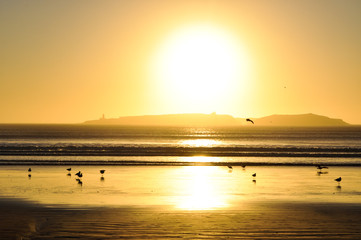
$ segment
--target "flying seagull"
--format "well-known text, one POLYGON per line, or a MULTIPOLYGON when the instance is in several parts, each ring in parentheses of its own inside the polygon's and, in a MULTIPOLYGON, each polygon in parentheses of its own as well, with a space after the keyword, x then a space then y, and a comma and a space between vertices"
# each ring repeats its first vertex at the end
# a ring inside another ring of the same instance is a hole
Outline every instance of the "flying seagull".
POLYGON ((246 121, 251 122, 253 124, 254 124, 253 120, 252 120, 248 118, 247 117, 246 121))

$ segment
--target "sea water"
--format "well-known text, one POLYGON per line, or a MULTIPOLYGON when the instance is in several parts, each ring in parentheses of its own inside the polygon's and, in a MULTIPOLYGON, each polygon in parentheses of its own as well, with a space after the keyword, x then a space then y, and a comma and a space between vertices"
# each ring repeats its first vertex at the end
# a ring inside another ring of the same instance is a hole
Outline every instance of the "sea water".
POLYGON ((361 126, 327 127, 269 127, 251 126, 229 127, 170 127, 106 126, 78 124, 48 124, 44 125, 32 124, 1 124, 0 129, 0 165, 60 165, 104 165, 193 165, 202 164, 223 165, 227 164, 238 165, 248 164, 261 165, 315 165, 319 164, 332 165, 361 165, 361 126))
POLYGON ((0 125, 0 197, 19 198, 56 206, 60 205, 80 207, 87 206, 169 206, 176 209, 230 209, 242 207, 244 203, 262 200, 267 201, 295 201, 360 203, 361 131, 361 126, 335 127, 235 127, 213 128, 100 126, 78 124, 80 125, 0 125), (314 167, 319 164, 330 167, 320 172, 314 167), (75 174, 78 170, 84 174, 80 181, 75 174), (339 184, 333 180, 341 176, 343 181, 339 184), (100 169, 107 169, 103 176, 99 171, 100 169), (234 169, 229 169, 226 165, 232 165, 234 169), (252 177, 253 173, 257 173, 257 177, 252 177), (71 166, 71 172, 66 171, 71 166), (32 172, 27 171, 31 166, 32 172))

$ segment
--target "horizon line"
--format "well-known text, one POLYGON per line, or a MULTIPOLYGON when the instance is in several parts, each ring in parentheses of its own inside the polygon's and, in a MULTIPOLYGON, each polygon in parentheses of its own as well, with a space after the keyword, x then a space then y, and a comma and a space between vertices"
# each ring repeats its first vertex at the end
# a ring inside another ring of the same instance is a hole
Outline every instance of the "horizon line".
POLYGON ((194 114, 205 115, 210 115, 229 116, 235 119, 242 119, 251 118, 256 119, 268 117, 277 115, 280 116, 287 116, 308 115, 314 115, 324 117, 331 119, 337 119, 341 120, 349 125, 361 125, 361 123, 350 123, 345 121, 341 118, 333 118, 328 116, 311 113, 286 114, 282 114, 278 113, 268 115, 260 117, 234 117, 233 115, 229 114, 218 114, 215 112, 211 112, 213 113, 178 113, 158 114, 154 114, 132 115, 122 116, 116 117, 106 118, 104 114, 100 115, 103 117, 91 120, 83 120, 80 122, 0 122, 1 125, 9 125, 13 124, 24 125, 28 124, 29 125, 38 125, 42 124, 44 125, 48 125, 52 124, 57 125, 68 124, 66 125, 77 124, 82 124, 88 121, 96 121, 104 119, 105 120, 118 119, 120 118, 133 117, 158 116, 180 115, 190 115, 194 114))

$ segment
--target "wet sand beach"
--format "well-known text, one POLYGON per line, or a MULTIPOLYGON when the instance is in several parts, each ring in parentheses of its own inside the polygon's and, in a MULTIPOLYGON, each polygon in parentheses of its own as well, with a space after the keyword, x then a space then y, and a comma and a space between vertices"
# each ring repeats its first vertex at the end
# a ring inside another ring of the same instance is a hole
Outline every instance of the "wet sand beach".
POLYGON ((32 166, 31 177, 28 177, 27 166, 1 166, 0 171, 1 184, 0 217, 0 227, 1 239, 169 239, 173 238, 190 239, 360 239, 361 209, 360 188, 361 178, 358 167, 333 167, 320 174, 314 167, 267 167, 263 166, 235 167, 230 171, 225 167, 178 167, 170 166, 126 167, 108 166, 103 177, 99 172, 100 166, 73 166, 72 175, 68 176, 64 166, 32 166), (84 174, 81 186, 76 180, 74 174, 79 168, 84 174), (343 180, 339 185, 333 179, 343 175, 343 180), (253 172, 257 172, 257 177, 252 177, 253 172))
POLYGON ((339 204, 285 203, 281 202, 275 203, 262 202, 250 204, 246 209, 230 210, 207 210, 193 211, 185 210, 171 211, 166 208, 103 208, 70 209, 45 208, 11 201, 11 203, 1 204, 1 239, 170 239, 174 238, 187 239, 360 239, 361 233, 359 227, 361 223, 361 206, 357 204, 339 204))

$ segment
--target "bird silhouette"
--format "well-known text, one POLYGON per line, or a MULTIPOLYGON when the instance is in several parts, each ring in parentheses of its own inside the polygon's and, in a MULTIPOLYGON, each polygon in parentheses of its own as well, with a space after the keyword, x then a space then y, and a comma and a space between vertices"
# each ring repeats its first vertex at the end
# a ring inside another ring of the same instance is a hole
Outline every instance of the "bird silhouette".
POLYGON ((317 175, 320 176, 323 174, 328 174, 328 172, 326 171, 317 171, 317 175))
POLYGON ((81 185, 84 183, 80 180, 82 179, 76 179, 76 180, 80 186, 81 185))
POLYGON ((317 168, 318 170, 327 169, 329 168, 326 166, 324 166, 318 165, 317 168))
POLYGON ((71 168, 67 168, 66 170, 70 172, 71 170, 71 168))
POLYGON ((79 172, 75 174, 76 176, 81 177, 83 176, 80 170, 79 172))
POLYGON ((334 179, 337 183, 338 182, 339 185, 340 183, 342 180, 342 178, 341 177, 334 179))
POLYGON ((254 121, 248 118, 247 117, 246 121, 251 122, 253 125, 254 123, 254 121))
POLYGON ((255 173, 251 175, 254 177, 256 177, 256 173, 255 173))
POLYGON ((33 170, 30 168, 29 167, 28 172, 31 172, 33 170))
POLYGON ((103 174, 105 173, 105 170, 100 170, 100 173, 103 174))
POLYGON ((229 165, 228 167, 231 171, 233 168, 233 167, 229 165))

